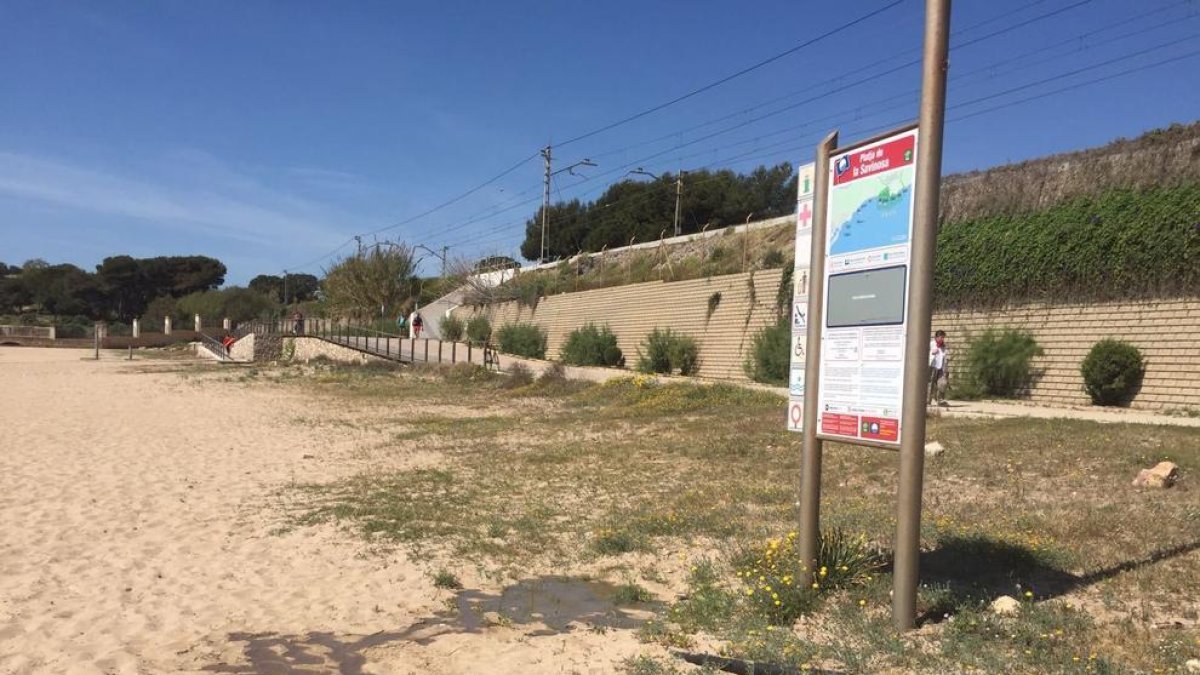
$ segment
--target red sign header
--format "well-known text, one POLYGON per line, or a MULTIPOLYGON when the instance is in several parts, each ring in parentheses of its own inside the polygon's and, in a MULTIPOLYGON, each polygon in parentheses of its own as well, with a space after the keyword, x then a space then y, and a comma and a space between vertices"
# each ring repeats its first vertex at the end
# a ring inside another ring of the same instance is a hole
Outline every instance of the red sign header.
POLYGON ((901 137, 890 140, 883 143, 858 149, 837 158, 834 162, 834 185, 840 185, 861 178, 907 166, 915 162, 915 133, 910 133, 901 137))

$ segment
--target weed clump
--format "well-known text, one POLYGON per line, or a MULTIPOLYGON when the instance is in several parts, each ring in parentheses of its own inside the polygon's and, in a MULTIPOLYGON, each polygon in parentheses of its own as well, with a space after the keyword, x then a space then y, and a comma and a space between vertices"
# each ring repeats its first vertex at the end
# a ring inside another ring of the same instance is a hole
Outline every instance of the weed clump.
POLYGON ((439 589, 456 590, 463 587, 461 582, 455 574, 443 568, 437 571, 433 576, 434 586, 439 589))
POLYGON ((884 556, 863 537, 852 538, 839 529, 821 532, 816 569, 810 570, 800 554, 796 531, 785 536, 768 540, 761 550, 746 553, 737 574, 742 581, 747 604, 773 624, 788 625, 801 616, 811 613, 819 604, 822 594, 866 580, 884 564, 884 556), (804 581, 812 574, 810 584, 804 581))
POLYGON ((515 389, 528 386, 534 382, 534 378, 532 372, 528 367, 521 363, 514 363, 509 370, 508 376, 501 385, 502 388, 509 389, 515 389))
POLYGON ((646 603, 653 601, 654 597, 652 593, 642 586, 636 583, 630 582, 616 587, 613 592, 611 599, 614 604, 619 606, 624 605, 632 605, 646 603))

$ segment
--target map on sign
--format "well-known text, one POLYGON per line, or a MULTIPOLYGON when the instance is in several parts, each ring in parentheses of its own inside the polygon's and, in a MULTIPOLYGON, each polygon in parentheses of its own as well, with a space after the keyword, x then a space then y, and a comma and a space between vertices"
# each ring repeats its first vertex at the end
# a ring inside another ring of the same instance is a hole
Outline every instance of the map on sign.
POLYGON ((908 243, 911 207, 915 167, 911 165, 887 173, 855 181, 842 187, 837 200, 831 204, 830 222, 834 224, 829 237, 829 255, 841 255, 871 249, 908 243))

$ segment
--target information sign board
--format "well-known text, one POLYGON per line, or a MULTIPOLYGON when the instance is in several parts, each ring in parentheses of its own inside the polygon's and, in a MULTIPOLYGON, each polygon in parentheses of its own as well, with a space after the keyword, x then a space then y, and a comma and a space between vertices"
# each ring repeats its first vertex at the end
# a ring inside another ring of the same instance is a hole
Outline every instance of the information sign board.
POLYGON ((824 316, 821 324, 820 367, 818 387, 819 434, 822 438, 888 445, 900 444, 909 268, 913 223, 917 130, 912 129, 832 154, 827 194, 824 282, 824 316))

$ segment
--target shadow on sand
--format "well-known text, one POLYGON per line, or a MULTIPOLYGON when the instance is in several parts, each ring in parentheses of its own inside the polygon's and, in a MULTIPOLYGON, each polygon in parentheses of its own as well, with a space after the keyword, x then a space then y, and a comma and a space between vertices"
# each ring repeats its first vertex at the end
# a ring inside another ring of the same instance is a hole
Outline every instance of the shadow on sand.
POLYGON ((1025 547, 981 536, 945 537, 938 548, 922 554, 920 564, 921 581, 926 584, 942 585, 950 590, 949 596, 931 607, 923 608, 918 623, 935 623, 952 614, 961 606, 973 602, 988 602, 1003 595, 1019 595, 1018 584, 1025 588, 1032 588, 1039 600, 1058 597, 1127 572, 1200 549, 1200 540, 1161 549, 1141 558, 1134 559, 1084 574, 1076 574, 1056 566, 1044 555, 1025 547))
POLYGON ((496 595, 473 589, 457 592, 453 608, 419 619, 404 629, 361 636, 314 632, 297 635, 241 632, 228 634, 229 641, 245 643, 240 662, 212 664, 201 668, 207 672, 258 675, 313 675, 320 674, 361 675, 367 663, 365 651, 385 644, 406 642, 424 646, 447 634, 480 633, 492 624, 522 628, 526 637, 550 636, 588 627, 631 629, 641 625, 656 605, 648 603, 620 609, 611 600, 615 587, 610 584, 553 576, 523 580, 505 588, 496 595))

